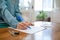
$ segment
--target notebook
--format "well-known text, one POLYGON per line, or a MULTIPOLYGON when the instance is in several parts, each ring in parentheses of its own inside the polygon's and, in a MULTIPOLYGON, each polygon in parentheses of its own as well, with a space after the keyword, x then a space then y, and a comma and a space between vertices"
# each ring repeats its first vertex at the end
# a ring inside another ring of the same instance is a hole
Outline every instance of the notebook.
POLYGON ((31 28, 30 30, 29 28, 25 30, 21 30, 15 29, 10 27, 11 29, 18 30, 18 31, 30 34, 33 34, 41 31, 45 29, 44 27, 40 27, 34 26, 30 26, 31 28))

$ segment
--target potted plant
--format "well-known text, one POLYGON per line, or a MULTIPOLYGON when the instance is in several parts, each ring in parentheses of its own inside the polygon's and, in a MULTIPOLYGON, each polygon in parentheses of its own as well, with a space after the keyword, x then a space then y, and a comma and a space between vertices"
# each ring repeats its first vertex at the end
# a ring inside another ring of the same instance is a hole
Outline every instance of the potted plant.
POLYGON ((37 20, 40 21, 44 21, 46 19, 47 15, 48 14, 44 11, 39 11, 39 14, 37 16, 37 20))

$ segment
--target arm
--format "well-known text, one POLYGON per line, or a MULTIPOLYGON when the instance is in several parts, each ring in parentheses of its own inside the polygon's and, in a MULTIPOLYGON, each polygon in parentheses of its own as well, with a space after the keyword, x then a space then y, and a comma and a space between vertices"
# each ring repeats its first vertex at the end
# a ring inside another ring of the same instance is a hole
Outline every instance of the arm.
POLYGON ((11 27, 16 28, 17 24, 19 23, 16 19, 16 18, 12 16, 8 10, 6 5, 5 2, 6 1, 2 1, 1 5, 2 11, 1 15, 2 13, 2 17, 6 23, 10 25, 11 27))
MULTIPOLYGON (((16 19, 16 18, 12 16, 8 10, 4 0, 3 1, 1 0, 0 1, 2 1, 0 7, 2 10, 1 14, 3 19, 4 19, 4 21, 12 27, 14 28, 21 29, 27 29, 27 25, 28 26, 32 23, 26 22, 21 22, 19 23, 16 19)), ((19 16, 19 12, 16 11, 16 15, 17 13, 19 16)))

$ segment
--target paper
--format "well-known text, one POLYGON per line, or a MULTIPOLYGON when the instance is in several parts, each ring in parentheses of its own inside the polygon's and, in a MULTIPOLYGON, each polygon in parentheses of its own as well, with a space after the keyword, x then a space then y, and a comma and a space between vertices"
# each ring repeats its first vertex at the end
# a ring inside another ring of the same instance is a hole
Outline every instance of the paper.
POLYGON ((19 31, 31 34, 36 33, 43 30, 44 29, 46 28, 41 27, 37 27, 31 26, 31 29, 27 28, 29 29, 23 30, 19 30, 19 31))
POLYGON ((50 22, 34 22, 34 26, 30 26, 31 28, 30 30, 29 28, 25 30, 20 30, 12 28, 11 29, 17 30, 25 33, 32 34, 39 32, 43 30, 47 27, 51 27, 52 25, 52 23, 50 22))
POLYGON ((29 28, 25 30, 21 30, 15 29, 13 30, 17 30, 25 33, 32 34, 36 33, 43 30, 44 29, 46 28, 40 27, 35 26, 37 27, 34 26, 30 26, 31 28, 30 30, 29 28))

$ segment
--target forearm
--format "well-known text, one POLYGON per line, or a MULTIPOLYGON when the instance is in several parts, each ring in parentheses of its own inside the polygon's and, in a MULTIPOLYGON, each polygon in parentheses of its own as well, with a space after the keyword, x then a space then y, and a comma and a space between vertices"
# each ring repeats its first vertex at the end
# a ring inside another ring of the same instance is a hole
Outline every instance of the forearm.
POLYGON ((2 9, 2 13, 1 11, 2 17, 6 23, 10 25, 11 27, 16 28, 18 23, 19 23, 16 19, 16 18, 12 16, 10 12, 8 10, 6 5, 4 4, 6 3, 1 3, 4 5, 0 5, 3 7, 1 7, 2 9))
POLYGON ((16 20, 15 16, 14 18, 6 8, 5 11, 3 15, 3 17, 4 21, 8 23, 11 27, 16 28, 18 23, 20 23, 16 20))

